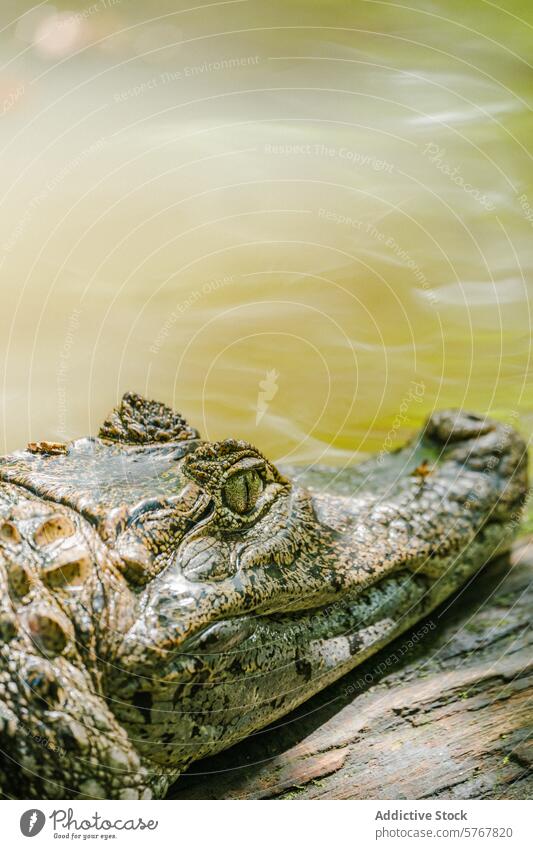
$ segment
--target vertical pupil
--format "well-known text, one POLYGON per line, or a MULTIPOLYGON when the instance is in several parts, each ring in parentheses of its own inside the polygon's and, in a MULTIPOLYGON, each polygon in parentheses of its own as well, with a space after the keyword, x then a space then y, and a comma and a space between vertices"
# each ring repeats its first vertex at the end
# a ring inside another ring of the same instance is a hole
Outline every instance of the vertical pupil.
POLYGON ((224 488, 224 498, 227 504, 234 512, 243 513, 247 512, 252 509, 262 489, 262 479, 256 471, 250 470, 234 475, 226 484, 224 488))
POLYGON ((245 474, 242 476, 244 488, 244 500, 247 510, 250 509, 250 488, 249 475, 245 474))

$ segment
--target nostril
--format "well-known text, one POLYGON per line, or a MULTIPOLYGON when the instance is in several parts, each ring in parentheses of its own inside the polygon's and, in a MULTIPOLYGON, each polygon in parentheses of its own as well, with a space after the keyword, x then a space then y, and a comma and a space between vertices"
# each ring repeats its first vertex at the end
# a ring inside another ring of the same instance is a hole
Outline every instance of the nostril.
POLYGON ((64 539, 74 535, 76 529, 72 521, 66 516, 58 514, 44 521, 35 532, 34 537, 35 543, 40 547, 48 545, 60 539, 64 539))

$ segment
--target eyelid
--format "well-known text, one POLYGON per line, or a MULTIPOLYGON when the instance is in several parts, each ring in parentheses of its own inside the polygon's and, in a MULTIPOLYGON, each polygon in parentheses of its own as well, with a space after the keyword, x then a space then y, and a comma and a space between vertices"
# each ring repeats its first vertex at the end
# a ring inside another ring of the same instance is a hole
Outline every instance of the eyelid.
POLYGON ((265 461, 260 458, 252 457, 245 457, 237 462, 228 469, 223 478, 223 484, 231 477, 235 474, 250 470, 263 471, 266 469, 265 461))

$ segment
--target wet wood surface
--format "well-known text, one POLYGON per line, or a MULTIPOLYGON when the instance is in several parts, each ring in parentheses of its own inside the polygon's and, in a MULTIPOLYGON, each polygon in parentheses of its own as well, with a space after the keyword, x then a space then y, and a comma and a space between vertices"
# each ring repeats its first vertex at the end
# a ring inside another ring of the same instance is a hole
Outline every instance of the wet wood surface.
POLYGON ((529 798, 533 797, 533 659, 531 624, 533 608, 533 538, 519 540, 510 557, 500 558, 481 571, 459 594, 381 652, 285 718, 221 754, 194 764, 171 788, 169 798, 220 799, 336 799, 349 798, 410 799, 529 798))

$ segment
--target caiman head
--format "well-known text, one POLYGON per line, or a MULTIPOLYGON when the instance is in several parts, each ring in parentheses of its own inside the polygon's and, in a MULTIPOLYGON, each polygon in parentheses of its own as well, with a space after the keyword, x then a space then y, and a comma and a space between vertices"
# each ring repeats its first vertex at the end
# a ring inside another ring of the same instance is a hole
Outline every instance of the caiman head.
MULTIPOLYGON (((282 473, 254 447, 242 441, 203 442, 182 417, 165 406, 128 393, 102 426, 98 438, 78 440, 64 447, 43 443, 1 459, 4 526, 23 541, 31 524, 32 569, 19 562, 29 589, 25 595, 12 590, 8 573, 17 557, 5 535, 8 614, 23 621, 35 654, 53 626, 59 634, 60 650, 52 652, 57 668, 62 654, 75 669, 84 668, 87 677, 75 685, 104 701, 109 716, 162 787, 190 761, 225 747, 292 709, 424 616, 492 556, 508 547, 527 485, 524 443, 511 428, 461 412, 434 414, 417 440, 383 464, 372 461, 342 480, 341 493, 320 484, 320 474, 309 474, 306 487, 282 473), (21 512, 36 517, 29 524, 16 518, 21 512), (38 545, 35 535, 48 521, 49 526, 38 545)), ((110 795, 113 783, 104 769, 88 795, 110 795)))

